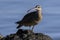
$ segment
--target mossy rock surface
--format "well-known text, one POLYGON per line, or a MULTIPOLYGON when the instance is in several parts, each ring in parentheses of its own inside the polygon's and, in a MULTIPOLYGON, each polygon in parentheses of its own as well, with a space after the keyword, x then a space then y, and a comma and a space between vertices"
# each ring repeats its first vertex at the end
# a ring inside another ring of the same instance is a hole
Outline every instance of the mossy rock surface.
POLYGON ((30 30, 25 30, 19 29, 16 33, 8 35, 0 39, 1 40, 52 40, 52 38, 47 35, 45 35, 42 33, 35 33, 30 30))

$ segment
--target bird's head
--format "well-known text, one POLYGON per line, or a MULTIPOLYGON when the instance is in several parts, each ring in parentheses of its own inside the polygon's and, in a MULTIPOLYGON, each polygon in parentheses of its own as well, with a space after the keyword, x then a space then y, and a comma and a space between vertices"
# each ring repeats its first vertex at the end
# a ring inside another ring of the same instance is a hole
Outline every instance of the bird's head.
POLYGON ((36 5, 34 8, 34 9, 39 11, 42 10, 40 5, 36 5))
POLYGON ((28 10, 27 12, 28 12, 33 9, 39 11, 43 10, 42 9, 40 5, 36 5, 35 7, 28 10))

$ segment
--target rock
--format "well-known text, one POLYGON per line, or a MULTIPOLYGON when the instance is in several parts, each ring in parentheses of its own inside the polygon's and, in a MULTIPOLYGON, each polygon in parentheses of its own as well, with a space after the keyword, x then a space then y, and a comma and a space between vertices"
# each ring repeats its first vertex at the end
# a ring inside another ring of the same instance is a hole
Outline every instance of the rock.
POLYGON ((0 34, 0 39, 4 38, 2 37, 4 36, 0 34))
POLYGON ((34 33, 33 31, 29 30, 25 30, 19 29, 16 33, 8 35, 7 36, 2 38, 1 40, 52 40, 52 38, 47 35, 45 35, 41 33, 34 33))

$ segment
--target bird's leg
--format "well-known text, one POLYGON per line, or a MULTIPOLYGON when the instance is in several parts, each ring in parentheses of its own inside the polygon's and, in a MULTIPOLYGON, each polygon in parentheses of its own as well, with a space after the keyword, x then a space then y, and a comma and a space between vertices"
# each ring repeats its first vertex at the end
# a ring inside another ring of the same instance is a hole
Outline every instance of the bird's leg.
POLYGON ((32 30, 33 32, 34 26, 33 24, 32 30))

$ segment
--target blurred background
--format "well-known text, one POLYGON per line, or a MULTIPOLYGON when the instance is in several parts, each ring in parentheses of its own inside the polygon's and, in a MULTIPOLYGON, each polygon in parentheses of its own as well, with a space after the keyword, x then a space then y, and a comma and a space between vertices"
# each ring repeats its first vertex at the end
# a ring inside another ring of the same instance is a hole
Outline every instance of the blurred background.
MULTIPOLYGON (((41 5, 42 7, 42 13, 43 11, 42 15, 43 13, 43 18, 41 22, 37 25, 36 26, 35 28, 34 26, 34 32, 42 33, 48 35, 54 39, 52 40, 60 40, 60 0, 0 0, 0 34, 4 35, 4 36, 8 35, 12 33, 14 33, 18 30, 16 29, 17 25, 16 26, 15 22, 22 19, 27 12, 27 10, 37 5, 41 5)), ((22 28, 24 29, 28 29, 27 28, 23 26, 22 28)))

